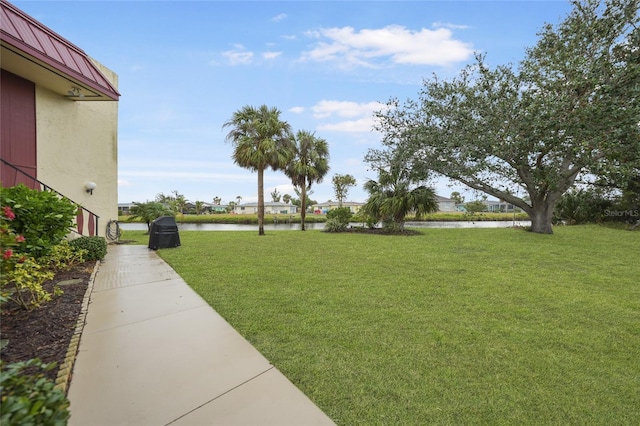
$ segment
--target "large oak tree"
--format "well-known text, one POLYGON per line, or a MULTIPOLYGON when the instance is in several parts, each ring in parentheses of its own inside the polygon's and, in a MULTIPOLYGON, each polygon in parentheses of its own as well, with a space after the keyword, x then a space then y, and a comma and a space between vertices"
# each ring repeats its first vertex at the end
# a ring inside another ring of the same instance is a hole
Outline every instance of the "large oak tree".
POLYGON ((425 80, 418 99, 401 104, 396 100, 389 101, 389 109, 378 113, 377 129, 383 133, 384 150, 371 150, 367 155, 367 161, 376 162, 385 150, 396 151, 412 158, 408 166, 426 174, 433 172, 520 207, 531 219, 533 232, 552 233, 552 216, 555 205, 561 195, 575 184, 577 178, 587 178, 601 173, 616 174, 623 178, 635 169, 628 165, 640 159, 640 53, 639 0, 610 0, 604 4, 595 0, 575 1, 572 11, 559 26, 546 25, 539 34, 539 42, 527 51, 525 59, 516 66, 507 65, 490 68, 482 55, 452 80, 444 81, 435 77, 425 80))

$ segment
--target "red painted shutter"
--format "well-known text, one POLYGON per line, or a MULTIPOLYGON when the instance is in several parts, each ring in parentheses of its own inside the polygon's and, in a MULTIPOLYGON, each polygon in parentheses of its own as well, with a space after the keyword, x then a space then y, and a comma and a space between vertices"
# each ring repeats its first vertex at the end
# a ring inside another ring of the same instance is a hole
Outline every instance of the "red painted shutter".
POLYGON ((89 214, 88 221, 88 231, 90 236, 94 236, 95 234, 95 227, 96 229, 95 222, 95 215, 93 214, 89 214))
POLYGON ((79 235, 83 235, 84 225, 84 210, 82 209, 78 209, 78 213, 76 219, 76 224, 79 235))
MULTIPOLYGON (((0 152, 1 158, 19 168, 32 177, 37 178, 36 137, 35 98, 35 84, 16 75, 2 70, 0 76, 0 152)), ((0 179, 3 186, 8 187, 22 183, 34 189, 39 188, 38 183, 27 178, 9 167, 0 164, 1 170, 0 179)))

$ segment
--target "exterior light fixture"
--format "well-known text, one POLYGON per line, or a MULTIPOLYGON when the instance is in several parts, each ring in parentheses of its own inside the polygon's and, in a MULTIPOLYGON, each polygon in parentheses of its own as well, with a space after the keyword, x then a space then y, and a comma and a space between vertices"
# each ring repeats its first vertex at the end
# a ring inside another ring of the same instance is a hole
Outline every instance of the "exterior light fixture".
POLYGON ((71 97, 84 98, 84 96, 81 92, 81 88, 80 88, 76 86, 72 86, 70 90, 67 93, 68 97, 71 97))
POLYGON ((85 183, 86 192, 92 195, 93 190, 97 187, 97 184, 94 182, 90 182, 92 181, 85 183))

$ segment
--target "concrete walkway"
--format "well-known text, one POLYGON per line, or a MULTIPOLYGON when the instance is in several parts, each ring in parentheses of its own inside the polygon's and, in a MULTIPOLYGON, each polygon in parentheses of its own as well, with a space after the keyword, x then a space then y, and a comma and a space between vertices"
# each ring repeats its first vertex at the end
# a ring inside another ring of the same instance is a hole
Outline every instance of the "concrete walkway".
POLYGON ((95 278, 91 299, 68 394, 71 405, 70 425, 92 426, 137 425, 332 425, 332 421, 240 335, 198 295, 154 252, 143 246, 113 245, 101 263, 95 278))

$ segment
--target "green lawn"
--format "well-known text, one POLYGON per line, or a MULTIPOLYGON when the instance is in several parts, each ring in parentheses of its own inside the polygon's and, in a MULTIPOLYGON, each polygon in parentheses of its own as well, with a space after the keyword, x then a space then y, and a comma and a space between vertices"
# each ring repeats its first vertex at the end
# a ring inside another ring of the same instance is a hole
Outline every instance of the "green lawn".
POLYGON ((554 235, 540 235, 512 229, 428 229, 418 236, 405 237, 326 233, 318 231, 277 231, 260 238, 256 232, 181 232, 182 247, 158 251, 188 283, 296 385, 340 425, 417 424, 570 424, 579 425, 640 424, 640 233, 595 226, 557 227, 554 235))

